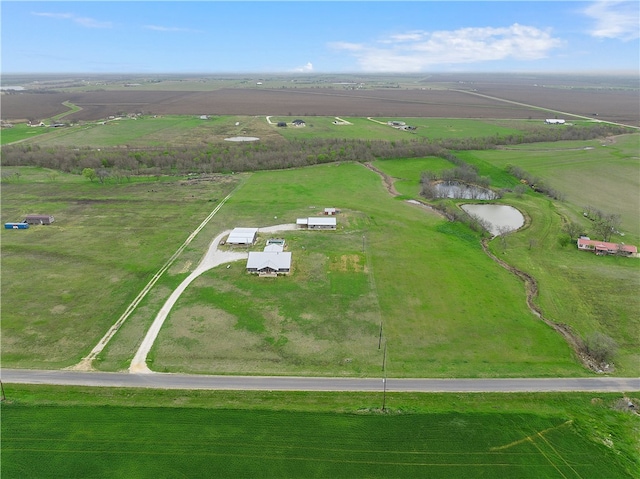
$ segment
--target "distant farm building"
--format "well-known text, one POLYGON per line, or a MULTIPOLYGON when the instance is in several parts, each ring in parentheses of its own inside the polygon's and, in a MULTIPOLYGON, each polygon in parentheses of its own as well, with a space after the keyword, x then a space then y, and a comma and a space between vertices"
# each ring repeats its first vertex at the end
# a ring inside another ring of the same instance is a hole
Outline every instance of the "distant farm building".
POLYGON ((305 121, 300 119, 297 119, 292 121, 292 125, 297 127, 301 127, 306 125, 305 121))
POLYGON ((337 223, 335 217, 310 217, 308 218, 297 218, 296 224, 299 228, 310 229, 316 229, 335 230, 337 223))
POLYGON ((28 229, 30 224, 26 223, 16 223, 8 222, 10 223, 5 223, 5 229, 28 229))
POLYGON ((285 122, 278 122, 277 125, 277 127, 287 127, 287 123, 285 122))
POLYGON ((566 123, 567 122, 563 119, 546 119, 545 122, 547 124, 559 124, 561 125, 566 123))
POLYGON ((335 208, 324 208, 324 214, 330 216, 335 216, 339 211, 335 208))
POLYGON ((31 225, 48 225, 54 222, 54 217, 49 215, 37 215, 27 215, 22 223, 27 223, 31 225))
POLYGON ((227 238, 226 243, 234 245, 251 245, 255 243, 258 228, 241 228, 234 228, 227 238))
POLYGON ((269 251, 264 251, 262 252, 249 252, 246 268, 248 272, 257 274, 263 277, 274 277, 280 274, 288 274, 291 269, 291 260, 292 256, 291 252, 285 252, 281 251, 277 252, 269 251))
POLYGON ((638 251, 636 246, 621 244, 600 241, 592 240, 587 237, 582 237, 577 240, 577 246, 579 250, 591 251, 598 255, 615 255, 615 254, 627 256, 633 256, 637 255, 638 251))

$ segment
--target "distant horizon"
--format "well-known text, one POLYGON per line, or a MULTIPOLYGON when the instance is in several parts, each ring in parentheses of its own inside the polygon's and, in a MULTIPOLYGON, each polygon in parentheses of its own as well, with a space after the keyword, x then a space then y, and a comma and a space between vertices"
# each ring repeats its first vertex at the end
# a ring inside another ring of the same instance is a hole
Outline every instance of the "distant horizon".
POLYGON ((271 71, 267 72, 255 71, 243 71, 239 72, 229 71, 210 71, 174 72, 167 71, 147 72, 124 72, 114 71, 108 72, 70 71, 32 72, 0 72, 0 77, 21 76, 59 76, 63 75, 86 76, 126 76, 130 77, 161 76, 221 76, 225 75, 240 76, 282 76, 295 77, 334 76, 371 76, 387 77, 400 76, 415 77, 435 75, 545 75, 566 75, 631 76, 640 78, 640 71, 630 70, 621 70, 617 71, 607 70, 537 71, 533 70, 529 71, 524 70, 520 71, 501 71, 466 70, 462 71, 395 72, 385 72, 335 71, 302 73, 281 71, 271 71))
POLYGON ((618 0, 564 1, 432 1, 206 1, 188 2, 166 1, 6 1, 2 3, 1 30, 1 71, 5 74, 118 74, 141 75, 177 74, 240 75, 499 73, 639 72, 640 68, 640 5, 638 1, 618 0))

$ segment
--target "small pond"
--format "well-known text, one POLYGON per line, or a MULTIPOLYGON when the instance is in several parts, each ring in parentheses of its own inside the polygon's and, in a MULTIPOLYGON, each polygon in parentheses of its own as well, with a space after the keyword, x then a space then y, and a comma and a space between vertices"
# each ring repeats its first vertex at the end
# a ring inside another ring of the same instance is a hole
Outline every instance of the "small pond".
POLYGON ((259 139, 258 137, 238 136, 235 137, 225 138, 225 141, 240 142, 247 142, 258 141, 259 139))
POLYGON ((516 230, 523 226, 525 221, 524 217, 518 209, 508 205, 484 204, 467 204, 461 206, 464 211, 471 215, 476 216, 488 222, 491 226, 490 230, 491 234, 495 236, 506 229, 511 230, 516 230))
POLYGON ((461 183, 453 181, 446 181, 435 184, 434 186, 437 192, 437 197, 442 198, 470 199, 479 200, 492 200, 498 197, 496 193, 489 189, 478 186, 461 183))

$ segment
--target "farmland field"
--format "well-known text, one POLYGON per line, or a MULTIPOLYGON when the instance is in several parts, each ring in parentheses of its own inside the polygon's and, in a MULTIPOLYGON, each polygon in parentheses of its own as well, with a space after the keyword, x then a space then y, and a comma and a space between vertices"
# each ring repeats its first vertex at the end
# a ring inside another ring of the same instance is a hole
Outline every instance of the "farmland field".
MULTIPOLYGON (((623 216, 618 241, 640 244, 638 134, 598 140, 514 145, 503 149, 453 152, 505 195, 495 202, 517 207, 527 219, 522 230, 488 242, 488 251, 536 280, 539 292, 533 299, 548 325, 528 309, 524 284, 482 251, 481 234, 406 200, 419 198, 421 173, 451 169, 454 163, 437 157, 377 159, 371 166, 391 177, 400 196, 393 197, 379 175, 357 162, 334 162, 305 168, 217 175, 157 169, 145 177, 123 170, 101 179, 81 175, 82 168, 106 166, 107 158, 64 171, 3 165, 1 220, 18 221, 31 213, 49 213, 57 218, 53 225, 1 231, 2 367, 56 369, 76 365, 96 344, 179 247, 228 194, 232 196, 166 270, 91 365, 101 371, 125 371, 156 314, 177 286, 195 269, 214 236, 236 226, 266 226, 291 223, 332 206, 340 209, 337 231, 282 231, 293 257, 292 275, 275 279, 247 275, 241 260, 202 273, 176 302, 151 351, 148 364, 153 371, 230 374, 368 377, 581 377, 593 375, 565 339, 549 325, 562 325, 578 341, 597 332, 615 342, 609 375, 640 376, 640 308, 638 259, 580 253, 562 230, 566 221, 577 221, 589 234, 593 224, 581 215, 586 204, 623 216), (558 202, 533 191, 513 192, 520 181, 505 170, 510 163, 544 179, 566 196, 558 202)), ((212 477, 472 477, 627 478, 640 476, 638 417, 628 406, 630 396, 638 408, 638 394, 449 394, 204 391, 148 390, 4 384, 1 422, 3 477, 212 477)), ((22 93, 2 95, 2 117, 15 125, 2 131, 1 144, 19 141, 36 161, 38 151, 109 150, 171 152, 174 145, 208 146, 239 153, 223 138, 244 135, 261 137, 260 149, 311 139, 388 140, 515 136, 548 118, 561 117, 577 125, 605 120, 640 127, 636 79, 439 74, 431 77, 309 78, 225 79, 166 78, 150 81, 116 77, 85 80, 54 77, 22 93), (68 128, 29 128, 15 120, 60 118, 76 125, 68 128), (400 119, 418 128, 412 134, 377 123, 400 119), (273 122, 303 118, 308 126, 280 128, 266 121, 267 114, 273 122), (336 115, 352 125, 334 125, 336 115)), ((260 250, 271 235, 261 233, 253 250, 260 250)), ((462 201, 445 200, 455 209, 462 201)))
POLYGON ((6 389, 11 402, 3 404, 2 436, 3 440, 2 477, 111 477, 123 475, 137 478, 180 475, 191 477, 231 476, 240 477, 406 477, 410 476, 459 477, 586 478, 590 477, 629 478, 639 471, 632 432, 638 423, 632 414, 616 409, 620 395, 554 394, 462 394, 458 395, 389 393, 386 414, 380 414, 380 395, 335 393, 210 392, 122 390, 36 386, 12 386, 6 389))
MULTIPOLYGON (((543 119, 557 115, 574 115, 640 126, 640 113, 637 108, 637 81, 630 77, 588 78, 578 79, 552 75, 544 77, 508 75, 448 75, 433 75, 428 80, 417 76, 370 78, 315 78, 296 82, 286 77, 262 81, 260 86, 246 79, 166 79, 162 81, 139 80, 135 87, 123 87, 127 80, 106 78, 92 86, 93 81, 41 81, 35 88, 24 93, 3 96, 3 119, 49 118, 69 110, 62 103, 68 101, 83 109, 65 118, 78 121, 96 120, 124 112, 163 115, 250 115, 379 117, 543 119), (362 88, 354 89, 344 85, 345 80, 359 83, 362 88)), ((29 83, 29 78, 6 78, 10 82, 29 83)))

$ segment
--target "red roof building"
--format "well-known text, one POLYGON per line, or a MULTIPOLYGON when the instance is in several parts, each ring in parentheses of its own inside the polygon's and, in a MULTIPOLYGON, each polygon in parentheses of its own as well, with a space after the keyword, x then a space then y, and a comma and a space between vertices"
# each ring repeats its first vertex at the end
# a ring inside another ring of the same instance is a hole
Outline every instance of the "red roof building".
POLYGON ((636 255, 638 251, 636 246, 606 242, 602 241, 593 240, 583 237, 578 239, 577 243, 578 249, 582 250, 591 251, 598 255, 619 254, 627 256, 636 255))

